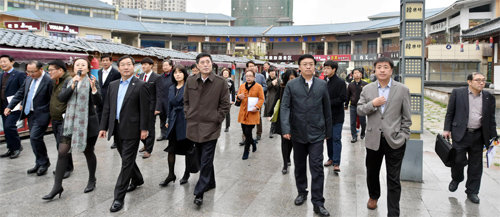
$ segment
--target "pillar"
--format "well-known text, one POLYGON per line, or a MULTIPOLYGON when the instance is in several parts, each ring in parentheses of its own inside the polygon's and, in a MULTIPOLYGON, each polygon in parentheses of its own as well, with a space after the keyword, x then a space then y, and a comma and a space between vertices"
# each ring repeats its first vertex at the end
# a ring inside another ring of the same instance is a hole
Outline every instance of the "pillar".
POLYGON ((326 41, 324 41, 324 55, 328 55, 328 42, 326 41))

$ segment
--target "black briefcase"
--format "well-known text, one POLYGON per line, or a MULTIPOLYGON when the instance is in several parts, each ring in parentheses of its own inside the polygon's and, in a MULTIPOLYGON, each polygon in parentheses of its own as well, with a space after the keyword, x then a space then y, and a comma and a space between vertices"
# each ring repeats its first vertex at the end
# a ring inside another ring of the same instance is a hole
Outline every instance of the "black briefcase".
POLYGON ((454 166, 455 158, 455 150, 453 147, 451 142, 443 137, 441 134, 438 134, 436 138, 435 147, 435 151, 445 165, 445 166, 450 167, 454 166))

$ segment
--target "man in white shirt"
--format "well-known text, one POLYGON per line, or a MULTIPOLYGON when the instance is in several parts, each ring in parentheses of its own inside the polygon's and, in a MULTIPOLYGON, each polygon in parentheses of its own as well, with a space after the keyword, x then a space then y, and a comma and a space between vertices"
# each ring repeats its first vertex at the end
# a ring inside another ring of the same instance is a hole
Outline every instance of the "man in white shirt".
MULTIPOLYGON (((101 94, 103 98, 103 102, 107 96, 107 93, 108 87, 110 83, 111 82, 115 80, 120 79, 121 75, 120 74, 112 65, 112 58, 111 56, 107 54, 103 54, 100 59, 101 59, 101 63, 102 67, 98 72, 98 78, 99 84, 101 88, 101 94)), ((99 120, 101 119, 102 113, 102 106, 97 106, 97 111, 99 120)), ((111 148, 116 148, 116 144, 114 142, 111 148)))

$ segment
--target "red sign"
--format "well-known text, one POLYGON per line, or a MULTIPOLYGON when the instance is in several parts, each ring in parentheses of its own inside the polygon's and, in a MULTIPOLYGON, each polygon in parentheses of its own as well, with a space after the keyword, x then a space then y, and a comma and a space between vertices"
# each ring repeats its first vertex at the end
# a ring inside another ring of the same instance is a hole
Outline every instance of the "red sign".
POLYGON ((78 34, 79 32, 79 27, 75 26, 66 25, 49 23, 46 26, 47 31, 52 32, 56 32, 74 34, 78 34))
POLYGON ((328 60, 337 61, 350 61, 351 59, 351 55, 313 55, 317 62, 318 61, 323 62, 328 60))
POLYGON ((39 31, 41 28, 41 22, 31 22, 13 21, 8 21, 4 22, 4 25, 7 29, 20 30, 39 31))

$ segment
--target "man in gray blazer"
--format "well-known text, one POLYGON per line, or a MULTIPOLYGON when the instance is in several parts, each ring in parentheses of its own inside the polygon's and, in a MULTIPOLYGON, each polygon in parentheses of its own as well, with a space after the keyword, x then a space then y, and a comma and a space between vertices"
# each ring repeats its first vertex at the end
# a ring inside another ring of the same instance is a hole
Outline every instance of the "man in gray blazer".
POLYGON ((399 216, 399 202, 401 193, 400 174, 403 157, 405 152, 406 142, 410 136, 411 117, 410 114, 410 95, 409 90, 405 85, 391 79, 394 65, 391 59, 383 57, 376 60, 374 65, 377 81, 369 84, 363 88, 358 104, 357 111, 359 115, 366 115, 368 120, 365 143, 366 151, 367 182, 369 193, 369 198, 367 206, 370 209, 376 209, 378 199, 380 196, 380 186, 379 175, 382 161, 385 155, 387 175, 387 184, 388 194, 387 196, 388 216, 399 216))
POLYGON ((298 61, 301 74, 300 78, 289 81, 285 88, 281 103, 280 113, 282 132, 283 138, 292 141, 294 153, 295 177, 298 195, 295 201, 295 205, 302 205, 307 199, 307 157, 309 156, 309 164, 312 179, 311 186, 312 196, 311 201, 314 207, 314 212, 322 216, 329 216, 329 212, 325 209, 324 204, 325 200, 323 196, 324 177, 324 173, 322 164, 323 160, 324 140, 332 137, 333 132, 332 127, 332 117, 330 105, 330 100, 326 82, 318 78, 314 77, 316 61, 312 55, 306 54, 300 57, 298 61))

